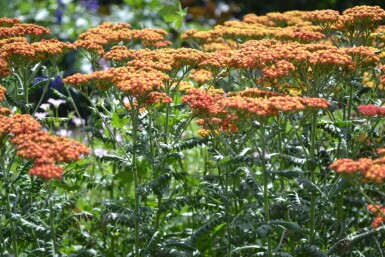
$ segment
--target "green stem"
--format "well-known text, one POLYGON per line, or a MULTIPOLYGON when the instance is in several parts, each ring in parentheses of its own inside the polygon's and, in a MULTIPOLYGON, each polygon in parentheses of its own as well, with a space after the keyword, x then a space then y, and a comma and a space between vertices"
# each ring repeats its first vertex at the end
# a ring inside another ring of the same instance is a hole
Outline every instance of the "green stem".
MULTIPOLYGON (((260 124, 260 129, 261 151, 261 165, 263 177, 263 193, 264 203, 265 221, 268 225, 270 222, 270 208, 269 202, 268 181, 268 176, 266 168, 266 158, 265 160, 266 152, 265 130, 265 125, 263 121, 261 121, 260 124)), ((270 236, 268 234, 268 257, 272 257, 272 244, 270 236)))
POLYGON ((162 196, 160 193, 157 197, 157 203, 158 209, 156 213, 155 223, 154 228, 155 228, 155 232, 158 231, 159 227, 160 219, 161 214, 160 209, 162 202, 162 196))
POLYGON ((49 205, 50 215, 49 217, 51 237, 53 245, 53 252, 54 250, 53 256, 56 256, 58 253, 57 245, 56 234, 54 225, 53 208, 53 201, 52 196, 53 198, 52 182, 50 181, 48 185, 49 193, 49 205))
MULTIPOLYGON (((11 228, 12 246, 13 250, 13 255, 14 257, 18 257, 18 247, 16 234, 15 225, 16 225, 14 221, 12 221, 10 222, 11 228)), ((11 214, 12 213, 11 206, 11 202, 9 198, 9 193, 7 189, 7 196, 6 194, 7 204, 7 212, 11 214)))
MULTIPOLYGON (((14 187, 12 185, 11 187, 10 170, 11 166, 15 157, 16 152, 15 151, 10 162, 7 169, 4 173, 4 184, 8 186, 5 187, 6 199, 6 208, 8 213, 11 214, 15 211, 11 209, 11 205, 12 205, 9 197, 10 193, 9 191, 14 187)), ((11 229, 12 245, 13 255, 14 257, 18 257, 19 256, 18 251, 18 244, 16 234, 16 225, 14 221, 10 222, 11 229)), ((15 209, 15 206, 13 206, 13 209, 15 209)))
POLYGON ((135 221, 134 219, 135 227, 135 257, 139 257, 139 249, 140 245, 139 238, 139 196, 136 190, 139 186, 138 171, 136 165, 136 143, 137 139, 138 121, 138 117, 140 106, 139 102, 137 107, 135 107, 132 103, 131 107, 132 113, 131 111, 132 125, 132 161, 133 173, 135 188, 134 187, 135 201, 135 205, 134 209, 135 213, 135 221))
MULTIPOLYGON (((310 130, 311 136, 310 149, 309 156, 310 166, 309 164, 310 174, 310 179, 313 184, 315 184, 316 177, 315 174, 316 167, 315 166, 315 150, 316 132, 317 114, 318 113, 314 112, 312 117, 311 126, 311 132, 310 130)), ((315 220, 316 196, 314 192, 311 192, 311 196, 310 217, 310 243, 314 242, 315 236, 315 220)))

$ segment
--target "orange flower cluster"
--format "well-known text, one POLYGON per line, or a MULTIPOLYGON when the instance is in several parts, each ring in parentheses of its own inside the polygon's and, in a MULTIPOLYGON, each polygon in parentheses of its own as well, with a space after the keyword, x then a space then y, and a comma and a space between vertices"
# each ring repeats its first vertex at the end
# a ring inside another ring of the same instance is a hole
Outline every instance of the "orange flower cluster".
POLYGON ((159 92, 153 91, 155 92, 151 92, 145 100, 145 104, 151 106, 149 105, 161 104, 165 104, 172 103, 173 101, 171 97, 165 93, 161 92, 159 92))
POLYGON ((197 69, 193 71, 192 71, 190 75, 189 74, 189 78, 201 84, 208 82, 212 79, 212 72, 204 69, 197 69))
POLYGON ((103 90, 108 89, 111 84, 111 80, 114 78, 114 74, 120 71, 122 69, 117 68, 117 69, 112 68, 112 69, 104 71, 97 71, 90 74, 82 74, 78 73, 67 77, 62 81, 65 83, 75 87, 79 89, 83 89, 89 85, 93 83, 95 83, 95 87, 100 90, 103 90))
POLYGON ((92 28, 83 33, 79 35, 78 39, 75 44, 78 48, 82 48, 88 51, 96 53, 102 56, 105 52, 105 47, 113 45, 116 45, 120 42, 127 44, 132 41, 140 41, 143 46, 151 47, 151 46, 159 48, 160 47, 166 47, 172 44, 164 38, 169 34, 165 31, 160 29, 145 28, 141 30, 132 30, 130 24, 123 23, 119 23, 115 24, 110 22, 106 22, 94 28, 92 28))
POLYGON ((16 67, 20 64, 27 62, 31 60, 43 60, 49 57, 59 56, 71 50, 75 49, 74 45, 68 42, 63 42, 53 39, 47 40, 43 40, 29 44, 27 37, 13 37, 0 40, 0 60, 4 60, 9 63, 16 67))
POLYGON ((182 98, 182 102, 187 103, 188 103, 193 113, 202 115, 205 114, 210 114, 208 115, 216 114, 224 112, 224 109, 219 106, 216 104, 217 100, 217 99, 221 99, 221 98, 217 96, 213 96, 201 89, 192 89, 187 92, 187 95, 183 96, 182 98))
POLYGON ((123 74, 118 74, 114 77, 113 81, 116 87, 120 90, 134 97, 141 98, 145 97, 152 91, 160 89, 165 81, 169 80, 169 77, 165 74, 161 72, 151 68, 142 68, 140 69, 127 69, 128 72, 122 73, 123 74))
POLYGON ((205 54, 198 50, 189 48, 169 49, 169 48, 153 50, 145 49, 134 50, 128 49, 123 46, 115 46, 108 52, 104 56, 104 58, 112 60, 116 62, 125 62, 133 60, 127 64, 130 66, 151 67, 163 71, 169 71, 174 68, 179 68, 186 65, 197 65, 205 59, 205 54))
POLYGON ((374 228, 376 228, 380 226, 384 223, 385 223, 385 206, 379 205, 369 204, 367 207, 369 211, 375 214, 376 216, 370 225, 374 228))
POLYGON ((294 65, 293 64, 289 62, 284 60, 281 60, 269 67, 266 67, 261 70, 263 77, 258 83, 262 83, 264 79, 265 80, 274 80, 281 77, 289 75, 296 69, 294 65))
POLYGON ((13 26, 9 27, 10 23, 4 23, 7 27, 0 25, 0 38, 16 37, 20 37, 29 35, 34 36, 40 36, 50 34, 50 30, 44 27, 37 25, 33 24, 19 23, 18 24, 19 20, 8 20, 11 22, 16 22, 12 24, 14 25, 13 26))
POLYGON ((75 74, 64 79, 64 83, 81 88, 95 82, 98 89, 107 89, 109 85, 113 84, 120 90, 133 96, 142 98, 147 96, 147 94, 154 90, 161 88, 164 82, 170 78, 167 75, 159 71, 149 67, 145 68, 123 67, 113 68, 103 71, 99 71, 89 74, 75 74))
MULTIPOLYGON (((305 98, 282 95, 269 91, 264 91, 257 89, 250 89, 237 93, 230 93, 226 96, 217 94, 212 95, 201 89, 192 89, 182 99, 182 101, 189 104, 193 112, 202 119, 198 120, 198 125, 200 125, 206 130, 210 128, 219 131, 237 132, 238 122, 243 122, 250 119, 257 119, 277 115, 281 113, 301 111, 307 109, 322 108, 326 108, 331 104, 323 98, 305 98), (269 96, 268 99, 264 97, 269 96)), ((207 132, 202 131, 203 134, 207 132)))
POLYGON ((0 18, 0 27, 9 27, 13 26, 13 25, 21 22, 22 21, 18 18, 11 18, 4 17, 0 18))
POLYGON ((319 24, 323 27, 328 27, 327 24, 329 24, 334 23, 338 21, 340 15, 338 11, 328 9, 326 10, 319 10, 313 11, 306 13, 305 18, 306 19, 311 21, 317 24, 319 24))
POLYGON ((346 158, 340 159, 329 165, 329 169, 335 170, 337 173, 341 173, 348 174, 353 173, 360 172, 365 180, 372 181, 376 183, 381 183, 385 178, 385 156, 374 160, 366 158, 361 158, 356 161, 346 158))
POLYGON ((312 53, 309 59, 309 63, 311 64, 315 67, 322 68, 330 68, 334 69, 336 67, 346 68, 349 69, 354 70, 354 66, 352 60, 352 58, 342 50, 336 49, 328 49, 326 50, 319 50, 312 53))
MULTIPOLYGON (((266 37, 284 38, 287 40, 296 40, 309 42, 313 40, 319 40, 325 37, 322 33, 317 32, 318 27, 312 26, 310 22, 304 20, 305 12, 293 11, 292 12, 278 13, 269 13, 265 16, 258 16, 254 14, 249 14, 244 16, 243 21, 227 21, 222 25, 215 26, 213 30, 205 31, 189 30, 182 34, 182 39, 195 42, 202 46, 216 42, 234 42, 245 41, 255 39, 262 39, 266 37)), ((230 43, 227 45, 235 48, 238 45, 230 43)))
MULTIPOLYGON (((55 136, 51 136, 48 132, 41 131, 42 125, 29 114, 12 114, 11 110, 1 107, 0 110, 0 137, 4 134, 10 135, 10 143, 17 146, 17 155, 26 159, 30 159, 34 161, 34 166, 29 170, 29 174, 47 179, 60 178, 63 171, 62 167, 57 165, 56 163, 66 163, 79 160, 82 154, 87 154, 91 151, 80 143, 63 137, 55 136)), ((6 90, 0 84, 0 101, 1 101, 6 90)))
POLYGON ((11 74, 11 70, 8 68, 8 64, 4 59, 0 58, 0 77, 5 77, 10 74, 11 74))
POLYGON ((54 39, 46 40, 40 40, 42 41, 32 43, 31 46, 33 47, 37 54, 41 54, 44 59, 48 56, 56 56, 61 55, 66 52, 72 50, 74 50, 76 47, 72 44, 68 42, 63 42, 54 39))
POLYGON ((63 171, 61 166, 56 165, 57 162, 63 162, 67 163, 71 161, 75 161, 79 160, 82 154, 88 154, 90 150, 80 143, 73 140, 57 136, 52 136, 48 133, 43 131, 31 131, 28 133, 15 134, 11 139, 11 143, 17 145, 18 150, 17 154, 23 158, 34 160, 34 165, 29 172, 32 175, 47 179, 60 178, 63 171))
POLYGON ((380 58, 380 57, 376 55, 375 50, 375 49, 369 47, 359 46, 357 47, 348 48, 342 49, 346 51, 345 52, 351 56, 355 63, 356 67, 362 67, 375 66, 379 64, 380 58))
POLYGON ((256 98, 259 97, 263 98, 265 97, 278 96, 282 94, 273 91, 267 90, 263 90, 256 88, 248 88, 240 92, 229 92, 228 95, 230 97, 236 96, 238 95, 242 97, 252 97, 256 98))
POLYGON ((358 6, 351 8, 345 10, 341 18, 345 23, 357 23, 361 22, 363 23, 367 23, 369 22, 374 23, 382 21, 385 17, 385 11, 378 6, 368 6, 364 5, 362 6, 358 6))
POLYGON ((370 104, 366 105, 359 105, 358 108, 359 112, 363 115, 368 116, 373 116, 378 115, 385 116, 385 107, 381 107, 370 104))
POLYGON ((55 164, 58 163, 67 162, 79 160, 81 155, 89 153, 89 149, 76 141, 64 138, 65 137, 51 136, 48 132, 40 131, 41 125, 32 116, 25 114, 15 114, 11 116, 5 116, 12 113, 9 109, 3 110, 0 113, 0 135, 5 133, 11 136, 10 142, 17 146, 17 155, 27 159, 32 159, 34 162, 34 166, 29 170, 29 174, 47 179, 60 178, 63 171, 62 167, 55 164))

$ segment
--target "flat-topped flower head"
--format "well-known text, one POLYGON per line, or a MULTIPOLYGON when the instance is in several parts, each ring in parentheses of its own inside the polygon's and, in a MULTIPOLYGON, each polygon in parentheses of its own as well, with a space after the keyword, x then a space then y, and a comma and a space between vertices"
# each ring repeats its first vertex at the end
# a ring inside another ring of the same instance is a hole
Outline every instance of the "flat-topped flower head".
POLYGON ((333 169, 334 170, 338 173, 354 173, 358 171, 359 169, 358 163, 355 161, 351 159, 345 158, 341 158, 343 159, 339 159, 331 164, 330 166, 329 164, 329 169, 333 169))
POLYGON ((330 24, 332 24, 338 21, 340 15, 338 11, 333 10, 329 9, 324 9, 326 10, 318 10, 307 12, 304 18, 318 24, 323 27, 327 27, 330 24))
POLYGON ((368 207, 367 205, 368 210, 374 214, 375 214, 376 217, 372 220, 371 225, 373 228, 377 228, 381 226, 384 222, 385 224, 385 206, 377 204, 368 204, 368 207))
POLYGON ((97 54, 101 56, 105 53, 103 46, 94 41, 90 40, 76 40, 74 44, 78 49, 82 49, 89 52, 97 54))
POLYGON ((346 9, 343 13, 342 20, 345 22, 351 22, 355 23, 359 22, 376 23, 382 21, 385 17, 385 12, 381 7, 377 6, 371 6, 363 5, 361 6, 356 6, 352 8, 346 9))
POLYGON ((305 109, 305 105, 303 105, 303 104, 300 97, 286 96, 274 96, 269 98, 268 97, 269 104, 274 108, 280 111, 285 112, 291 112, 295 111, 304 110, 305 109))
POLYGON ((161 29, 147 28, 143 28, 145 29, 137 30, 133 30, 132 33, 132 38, 136 40, 140 40, 142 45, 149 47, 152 46, 164 47, 165 45, 163 44, 167 44, 165 38, 168 34, 165 30, 161 29), (158 43, 162 42, 162 44, 158 44, 158 43))
POLYGON ((337 49, 327 49, 325 50, 319 50, 312 53, 308 61, 314 69, 319 68, 317 69, 330 70, 336 70, 336 68, 341 68, 345 70, 354 70, 355 66, 353 62, 352 57, 345 52, 345 51, 337 49))
POLYGON ((87 154, 91 151, 80 143, 73 140, 58 136, 53 136, 46 132, 42 131, 37 131, 33 133, 15 135, 11 140, 11 143, 17 145, 17 155, 23 158, 34 160, 35 166, 28 172, 32 175, 39 176, 47 179, 56 178, 60 178, 63 169, 55 165, 57 163, 66 163, 79 160, 82 154, 87 154))
POLYGON ((90 74, 82 74, 78 73, 67 77, 63 80, 63 82, 72 86, 73 86, 78 89, 84 90, 88 87, 86 86, 91 86, 91 85, 100 90, 106 90, 112 86, 112 80, 120 73, 126 71, 126 69, 124 68, 111 68, 111 69, 100 71, 96 71, 90 74))
POLYGON ((157 61, 154 61, 150 59, 142 59, 144 60, 139 59, 135 59, 128 62, 127 63, 128 66, 131 66, 139 69, 147 67, 164 72, 168 72, 172 70, 172 66, 169 64, 157 61))
POLYGON ((375 164, 371 166, 364 172, 363 173, 363 177, 368 180, 372 181, 376 183, 381 183, 385 178, 385 165, 383 164, 375 164))
POLYGON ((18 18, 11 18, 3 17, 1 18, 0 19, 0 27, 10 27, 18 23, 21 23, 21 20, 18 18))
POLYGON ((330 106, 330 102, 323 98, 305 97, 300 99, 303 104, 308 108, 324 109, 329 107, 330 106))
POLYGON ((233 92, 229 93, 229 96, 234 94, 234 96, 237 95, 239 95, 243 97, 260 97, 264 98, 281 95, 280 93, 268 90, 262 90, 258 88, 248 88, 240 92, 233 92))
POLYGON ((7 61, 9 63, 15 64, 16 65, 22 63, 28 62, 37 58, 35 48, 30 44, 28 42, 26 38, 24 38, 24 39, 11 42, 8 42, 1 47, 0 50, 0 57, 7 61))
POLYGON ((48 180, 56 178, 56 179, 60 179, 64 170, 64 168, 60 166, 50 163, 48 164, 36 164, 29 170, 29 174, 34 176, 42 178, 48 180))
MULTIPOLYGON (((128 49, 127 47, 123 46, 114 46, 106 53, 105 53, 103 57, 106 59, 114 61, 119 61, 126 62, 134 58, 139 56, 139 52, 146 51, 147 53, 151 50, 147 49, 143 49, 139 50, 128 49)), ((143 56, 147 56, 145 55, 143 54, 143 56)))
POLYGON ((121 74, 120 73, 118 77, 114 77, 113 81, 116 87, 123 92, 129 95, 134 96, 138 98, 145 98, 152 91, 160 89, 165 81, 169 80, 168 76, 160 71, 148 67, 146 68, 135 69, 121 74))
POLYGON ((324 34, 320 32, 310 31, 306 31, 302 30, 304 31, 296 31, 289 34, 289 37, 302 43, 313 43, 320 40, 325 39, 325 34, 324 34))
POLYGON ((182 102, 189 104, 190 107, 193 113, 202 115, 203 114, 216 114, 223 113, 224 109, 220 106, 219 107, 217 99, 221 99, 224 97, 210 95, 209 93, 204 90, 200 89, 192 89, 187 92, 187 95, 183 96, 182 98, 182 102))
POLYGON ((268 67, 263 68, 261 71, 263 75, 263 76, 259 81, 258 83, 262 83, 262 81, 267 80, 274 81, 275 79, 282 78, 282 77, 290 75, 296 68, 293 64, 285 60, 279 60, 274 64, 268 67))
POLYGON ((199 63, 199 67, 202 67, 206 69, 210 69, 213 70, 219 68, 229 68, 232 64, 233 63, 234 65, 235 61, 232 58, 234 52, 232 51, 218 51, 216 52, 210 53, 206 53, 204 60, 199 63))
POLYGON ((376 54, 376 49, 369 47, 361 46, 357 46, 359 47, 355 47, 347 48, 343 49, 346 53, 350 55, 355 63, 355 66, 360 68, 377 66, 378 65, 380 61, 380 57, 376 54))
POLYGON ((17 23, 10 27, 0 27, 0 38, 15 37, 29 36, 38 37, 45 35, 50 34, 50 30, 49 29, 39 25, 23 23, 17 23))
POLYGON ((165 104, 172 103, 173 101, 171 97, 165 93, 164 92, 160 92, 154 91, 155 92, 151 92, 145 100, 145 104, 148 105, 165 104))
POLYGON ((16 114, 11 117, 13 118, 9 120, 9 124, 8 133, 15 134, 13 135, 22 134, 26 134, 35 132, 40 130, 41 126, 39 122, 34 119, 34 117, 28 114, 16 114))
POLYGON ((72 44, 68 42, 62 42, 58 40, 53 39, 47 40, 43 39, 43 40, 36 42, 35 42, 31 44, 34 48, 37 54, 41 54, 43 57, 50 56, 54 56, 61 55, 67 52, 76 48, 75 45, 72 44))
POLYGON ((382 107, 376 106, 372 104, 367 104, 369 105, 359 105, 358 107, 359 113, 365 116, 373 116, 378 115, 385 116, 385 107, 382 107))
POLYGON ((211 71, 203 69, 195 69, 197 70, 193 70, 189 76, 190 79, 195 81, 201 84, 208 82, 212 79, 212 75, 213 75, 211 71))

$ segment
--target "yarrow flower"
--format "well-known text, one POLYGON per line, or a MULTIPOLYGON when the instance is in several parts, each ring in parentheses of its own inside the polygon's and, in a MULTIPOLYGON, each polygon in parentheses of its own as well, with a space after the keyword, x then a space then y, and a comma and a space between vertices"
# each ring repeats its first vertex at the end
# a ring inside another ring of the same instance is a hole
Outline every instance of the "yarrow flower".
POLYGON ((384 116, 385 114, 385 107, 381 107, 370 104, 366 105, 359 105, 358 108, 359 112, 363 115, 368 116, 372 116, 379 115, 384 116))
POLYGON ((385 178, 385 158, 383 157, 374 160, 366 158, 361 158, 356 161, 346 158, 340 159, 329 165, 329 169, 335 170, 337 173, 350 174, 360 172, 363 179, 368 181, 372 181, 376 183, 381 183, 385 178))
POLYGON ((376 204, 368 204, 367 208, 368 208, 369 211, 376 215, 371 224, 372 228, 376 228, 380 226, 384 223, 385 223, 385 206, 380 205, 376 204))
MULTIPOLYGON (((0 136, 7 133, 10 137, 10 143, 16 146, 17 150, 17 155, 23 158, 33 160, 33 166, 29 171, 29 175, 37 176, 45 179, 60 178, 64 169, 57 163, 67 163, 71 161, 76 161, 80 159, 81 155, 88 154, 90 150, 80 143, 63 137, 53 136, 47 132, 41 131, 42 127, 38 121, 28 114, 12 114, 10 109, 0 107, 0 136)), ((0 86, 0 94, 5 91, 4 87, 0 86)))

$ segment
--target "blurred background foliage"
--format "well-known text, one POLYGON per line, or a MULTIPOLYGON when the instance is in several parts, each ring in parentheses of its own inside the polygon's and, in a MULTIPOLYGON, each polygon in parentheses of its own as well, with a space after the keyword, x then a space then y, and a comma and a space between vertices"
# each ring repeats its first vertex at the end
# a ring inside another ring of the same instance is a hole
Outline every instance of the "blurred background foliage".
POLYGON ((369 1, 359 0, 342 1, 334 0, 262 0, 255 1, 237 0, 143 0, 18 0, 6 1, 2 0, 0 4, 0 16, 10 17, 15 16, 22 17, 24 22, 32 22, 51 27, 53 33, 58 35, 62 38, 68 37, 73 38, 86 29, 96 25, 103 21, 113 21, 128 22, 135 26, 141 27, 158 26, 165 28, 172 26, 177 29, 182 27, 181 20, 196 27, 219 24, 230 19, 239 18, 248 13, 254 13, 261 15, 271 12, 284 12, 290 10, 303 10, 332 9, 342 11, 348 8, 359 5, 378 5, 385 9, 385 0, 373 0, 369 1), (170 24, 171 19, 175 19, 174 24, 170 24))

